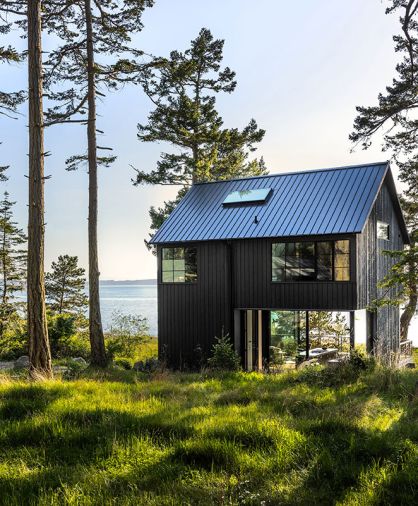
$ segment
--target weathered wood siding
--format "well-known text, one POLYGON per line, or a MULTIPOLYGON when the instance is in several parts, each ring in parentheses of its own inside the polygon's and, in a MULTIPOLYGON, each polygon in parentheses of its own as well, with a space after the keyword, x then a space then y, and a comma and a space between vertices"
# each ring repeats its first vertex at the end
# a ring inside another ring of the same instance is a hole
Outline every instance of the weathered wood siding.
MULTIPOLYGON (((394 210, 393 202, 386 183, 384 183, 378 195, 363 232, 358 236, 357 245, 357 264, 358 278, 357 289, 358 309, 365 308, 372 304, 374 300, 384 295, 394 297, 396 293, 394 289, 386 294, 387 290, 377 286, 389 271, 395 260, 384 254, 383 250, 398 250, 403 249, 403 241, 397 216, 394 210), (390 235, 389 241, 377 238, 377 220, 389 223, 390 235)), ((390 351, 397 351, 399 344, 399 308, 395 306, 387 306, 378 309, 376 317, 376 334, 374 338, 374 351, 379 354, 384 354, 390 351)))

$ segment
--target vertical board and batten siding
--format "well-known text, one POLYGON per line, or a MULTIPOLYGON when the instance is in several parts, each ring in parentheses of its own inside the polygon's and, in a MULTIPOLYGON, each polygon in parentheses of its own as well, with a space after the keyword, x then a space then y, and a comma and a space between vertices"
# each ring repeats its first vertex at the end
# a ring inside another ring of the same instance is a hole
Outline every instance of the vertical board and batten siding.
POLYGON ((161 247, 158 248, 159 275, 158 280, 158 327, 159 349, 160 358, 166 359, 169 365, 176 368, 199 366, 199 347, 203 355, 207 357, 214 342, 214 338, 221 335, 222 329, 226 333, 231 333, 231 321, 233 314, 231 303, 229 266, 228 257, 229 252, 227 243, 217 242, 206 242, 192 245, 197 248, 198 276, 197 283, 161 283, 160 261, 161 257, 161 247))
POLYGON ((232 241, 233 257, 233 296, 234 309, 277 309, 300 310, 352 310, 356 308, 356 285, 355 236, 326 236, 301 238, 243 240, 232 241), (271 250, 273 242, 281 242, 327 240, 333 239, 349 239, 351 252, 350 281, 346 282, 317 282, 313 281, 301 282, 272 282, 272 265, 271 250))
MULTIPOLYGON (((384 163, 274 175, 194 185, 151 241, 158 246, 158 260, 160 269, 161 246, 196 246, 198 254, 198 278, 196 284, 161 283, 161 272, 158 277, 158 315, 160 356, 167 358, 170 366, 177 367, 198 365, 199 353, 195 350, 199 347, 205 357, 209 354, 215 338, 223 332, 233 334, 234 309, 264 309, 267 315, 269 309, 348 311, 367 308, 381 292, 378 283, 385 275, 394 261, 382 253, 383 249, 400 249, 409 241, 396 196, 396 190, 388 164, 384 163), (271 260, 271 243, 276 242, 335 240, 350 238, 351 263, 350 268, 350 282, 272 282, 271 260), (270 188, 270 197, 264 202, 240 206, 223 206, 223 201, 230 192, 252 190, 270 188), (390 241, 376 240, 376 220, 389 223, 391 232, 390 241)), ((385 353, 386 349, 396 350, 399 342, 399 311, 395 306, 378 309, 376 330, 377 342, 385 353)))
MULTIPOLYGON (((384 250, 401 250, 405 246, 401 231, 399 221, 394 209, 394 204, 386 181, 379 192, 363 232, 358 236, 357 245, 357 257, 358 279, 357 287, 358 297, 358 309, 368 308, 376 298, 384 296, 395 296, 396 292, 394 288, 387 294, 385 289, 378 286, 396 260, 383 253, 384 250), (382 221, 389 224, 390 234, 389 241, 377 238, 377 221, 382 221)), ((376 353, 384 354, 390 351, 396 352, 399 347, 399 308, 395 306, 385 306, 377 309, 376 322, 376 333, 374 347, 376 353)))

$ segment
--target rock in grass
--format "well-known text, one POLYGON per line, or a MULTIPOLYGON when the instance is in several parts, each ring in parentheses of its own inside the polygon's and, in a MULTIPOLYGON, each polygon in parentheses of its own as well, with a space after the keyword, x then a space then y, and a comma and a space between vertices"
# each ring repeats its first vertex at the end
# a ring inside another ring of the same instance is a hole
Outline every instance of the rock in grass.
POLYGON ((86 366, 86 368, 88 364, 87 362, 84 358, 80 357, 74 357, 70 359, 81 366, 86 366))
POLYGON ((29 356, 21 356, 14 362, 14 366, 16 369, 29 368, 29 356))
POLYGON ((138 372, 142 372, 149 373, 155 372, 160 366, 160 363, 158 359, 154 358, 149 358, 144 361, 141 361, 137 362, 133 365, 133 369, 138 372))

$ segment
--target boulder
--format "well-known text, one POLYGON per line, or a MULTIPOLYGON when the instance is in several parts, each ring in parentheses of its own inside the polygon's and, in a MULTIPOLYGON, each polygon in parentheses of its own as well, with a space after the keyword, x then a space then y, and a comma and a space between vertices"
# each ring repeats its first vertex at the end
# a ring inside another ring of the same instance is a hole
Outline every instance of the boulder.
POLYGON ((29 356, 20 356, 14 363, 14 367, 18 369, 25 368, 29 368, 29 356))
POLYGON ((133 366, 133 369, 138 372, 142 372, 149 373, 155 372, 160 366, 160 361, 156 358, 149 358, 144 361, 135 362, 133 366))
POLYGON ((88 364, 86 360, 84 358, 80 357, 73 357, 71 360, 76 363, 80 365, 81 366, 87 366, 88 364))
POLYGON ((139 361, 134 363, 133 368, 136 371, 143 371, 144 367, 144 365, 143 361, 139 361))

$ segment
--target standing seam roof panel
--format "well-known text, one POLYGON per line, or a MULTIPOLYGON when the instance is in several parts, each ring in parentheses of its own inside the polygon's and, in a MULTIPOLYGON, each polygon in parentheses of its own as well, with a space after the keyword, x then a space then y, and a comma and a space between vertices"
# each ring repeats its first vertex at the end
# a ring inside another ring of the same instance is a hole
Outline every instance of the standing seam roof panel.
POLYGON ((286 181, 289 188, 287 188, 286 193, 282 202, 277 210, 277 215, 279 215, 275 220, 276 216, 272 216, 268 224, 268 228, 265 234, 273 233, 273 235, 278 237, 282 235, 281 230, 282 225, 287 216, 289 207, 292 205, 293 201, 292 197, 294 196, 299 186, 302 175, 298 174, 295 178, 288 178, 286 181))
POLYGON ((380 187, 386 175, 387 168, 381 173, 377 173, 375 178, 373 182, 373 186, 372 190, 366 195, 366 199, 364 203, 363 207, 359 215, 357 222, 353 224, 350 223, 349 226, 351 226, 359 231, 361 231, 366 220, 370 212, 372 206, 375 200, 380 187))
POLYGON ((361 232, 388 168, 388 163, 384 163, 295 173, 273 175, 193 185, 181 202, 171 214, 151 240, 153 244, 212 240, 267 237, 278 237, 349 233, 361 232), (271 187, 272 192, 266 202, 254 204, 223 206, 223 201, 230 192, 271 187), (256 215, 259 223, 253 223, 256 215))
MULTIPOLYGON (((307 219, 309 219, 309 215, 311 211, 312 204, 317 195, 320 193, 323 183, 326 178, 325 172, 314 174, 317 176, 314 181, 311 188, 308 188, 308 198, 304 199, 303 206, 301 210, 300 214, 295 223, 293 227, 293 233, 296 235, 300 234, 302 227, 304 227, 307 219)), ((285 233, 289 232, 285 229, 285 233)), ((313 216, 310 217, 312 219, 313 216)))
MULTIPOLYGON (((310 218, 310 223, 305 225, 305 234, 310 235, 317 225, 317 223, 321 223, 325 216, 325 210, 324 205, 316 210, 315 215, 310 218)), ((322 197, 323 200, 326 201, 329 199, 334 187, 335 181, 338 180, 339 175, 339 171, 334 171, 330 176, 326 178, 327 180, 324 189, 322 197)))
MULTIPOLYGON (((361 194, 355 206, 355 210, 350 217, 347 216, 342 222, 340 226, 341 230, 347 227, 352 223, 356 223, 364 207, 367 195, 366 190, 367 186, 373 185, 373 183, 379 175, 379 171, 374 171, 374 174, 371 170, 369 178, 363 177, 360 186, 362 190, 361 194)), ((354 207, 354 201, 352 201, 351 206, 354 207)), ((355 198, 355 196, 352 197, 355 198)))
MULTIPOLYGON (((355 171, 350 171, 347 176, 342 182, 335 200, 335 205, 331 207, 326 220, 324 220, 323 227, 321 230, 326 232, 327 230, 340 231, 340 216, 343 220, 342 213, 352 195, 358 202, 358 192, 361 187, 364 173, 360 173, 355 171)), ((347 209, 347 212, 351 215, 356 212, 356 206, 352 206, 347 209)))
POLYGON ((343 224, 348 221, 349 223, 352 219, 352 217, 358 215, 359 201, 357 196, 358 190, 355 188, 361 188, 367 185, 365 174, 366 175, 365 171, 363 174, 351 178, 349 193, 349 197, 345 201, 341 207, 333 228, 340 230, 344 229, 343 224))
POLYGON ((278 190, 274 195, 274 199, 271 206, 267 210, 266 208, 266 213, 268 213, 267 218, 261 225, 260 229, 255 237, 259 237, 268 236, 268 230, 271 229, 272 221, 276 219, 280 215, 280 211, 283 207, 287 197, 295 185, 297 181, 297 177, 290 179, 285 175, 282 179, 283 184, 280 189, 280 193, 278 190))
POLYGON ((350 171, 341 171, 341 174, 339 174, 336 183, 338 183, 333 190, 333 198, 328 200, 326 206, 326 210, 324 218, 317 228, 319 234, 326 234, 329 228, 331 228, 327 226, 330 224, 331 220, 339 206, 342 198, 347 187, 347 184, 351 176, 350 171))
POLYGON ((281 236, 293 235, 294 220, 293 222, 292 218, 296 217, 296 220, 299 214, 303 209, 303 201, 305 203, 306 193, 310 185, 317 174, 312 173, 305 177, 300 177, 298 186, 296 187, 296 191, 291 194, 291 200, 285 210, 286 214, 283 213, 283 218, 278 227, 279 232, 281 236), (289 228, 289 233, 286 232, 289 228))
MULTIPOLYGON (((261 206, 257 205, 247 205, 249 206, 244 206, 240 209, 240 213, 237 217, 235 229, 234 231, 232 228, 225 228, 225 232, 232 238, 240 237, 240 236, 244 235, 243 229, 245 229, 249 224, 254 222, 254 217, 258 212, 261 206), (236 224, 239 220, 239 225, 236 224)), ((265 182, 259 179, 253 187, 255 189, 260 188, 265 182)))
MULTIPOLYGON (((245 229, 244 232, 247 236, 252 237, 256 236, 258 232, 259 234, 262 233, 258 228, 258 226, 262 228, 264 223, 268 220, 270 215, 274 215, 275 205, 271 208, 268 206, 263 206, 259 214, 259 223, 257 227, 253 228, 251 232, 247 232, 245 229)), ((282 191, 285 184, 285 178, 280 178, 275 182, 275 186, 276 187, 272 188, 273 194, 269 197, 272 199, 276 199, 276 195, 280 195, 281 190, 282 191)))

